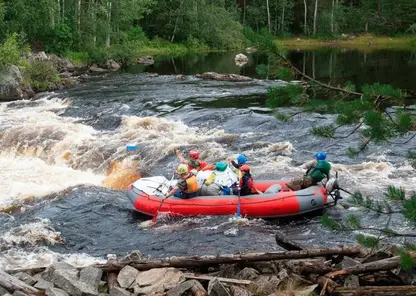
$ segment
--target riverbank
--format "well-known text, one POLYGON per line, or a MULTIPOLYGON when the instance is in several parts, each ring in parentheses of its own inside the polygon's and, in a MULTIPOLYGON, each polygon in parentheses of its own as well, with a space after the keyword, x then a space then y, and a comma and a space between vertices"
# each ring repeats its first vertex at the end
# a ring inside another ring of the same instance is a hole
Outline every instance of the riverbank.
POLYGON ((327 38, 323 39, 303 37, 284 39, 276 39, 275 42, 289 49, 308 50, 314 50, 324 48, 339 48, 356 49, 362 51, 369 51, 385 49, 404 50, 408 50, 416 47, 416 39, 414 36, 398 37, 375 36, 371 35, 356 36, 354 35, 344 35, 339 38, 327 38))

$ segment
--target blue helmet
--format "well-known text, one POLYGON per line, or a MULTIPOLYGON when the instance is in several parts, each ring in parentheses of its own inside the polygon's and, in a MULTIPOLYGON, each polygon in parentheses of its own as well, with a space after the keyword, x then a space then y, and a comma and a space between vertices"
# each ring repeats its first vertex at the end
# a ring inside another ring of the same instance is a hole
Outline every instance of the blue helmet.
POLYGON ((241 154, 241 156, 240 154, 237 158, 237 163, 240 164, 245 164, 247 162, 247 158, 246 156, 241 154))
POLYGON ((326 158, 326 153, 324 152, 317 152, 315 155, 316 159, 319 160, 325 160, 326 158))

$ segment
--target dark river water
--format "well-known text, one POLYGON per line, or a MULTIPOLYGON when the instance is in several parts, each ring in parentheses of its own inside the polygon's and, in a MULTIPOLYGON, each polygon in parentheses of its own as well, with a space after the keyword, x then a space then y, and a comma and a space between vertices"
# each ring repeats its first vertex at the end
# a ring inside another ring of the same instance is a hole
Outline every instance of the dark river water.
MULTIPOLYGON (((111 252, 121 256, 138 249, 147 256, 230 253, 240 251, 280 251, 274 240, 274 231, 280 230, 301 243, 322 246, 354 244, 354 233, 335 234, 319 225, 320 213, 286 221, 256 219, 237 221, 231 217, 200 217, 170 220, 163 217, 154 227, 146 227, 147 218, 135 212, 124 194, 125 187, 140 176, 163 175, 169 178, 178 162, 173 152, 178 146, 184 153, 195 146, 210 164, 242 153, 246 154, 256 179, 286 179, 303 174, 303 164, 311 159, 317 150, 326 151, 335 171, 339 173, 341 186, 351 191, 357 190, 381 199, 383 190, 392 183, 409 191, 416 190, 416 172, 406 158, 408 148, 416 147, 416 138, 403 145, 410 135, 384 145, 373 145, 357 158, 351 159, 346 154, 347 148, 359 144, 361 140, 357 134, 343 140, 317 138, 310 133, 311 127, 335 122, 336 114, 301 114, 289 122, 280 122, 266 105, 267 87, 283 85, 281 81, 258 80, 256 66, 269 63, 267 54, 248 55, 250 62, 243 67, 235 66, 234 53, 211 53, 178 57, 157 57, 153 66, 136 65, 117 73, 94 77, 68 90, 43 94, 36 100, 0 104, 0 168, 3 180, 0 186, 0 208, 18 208, 26 201, 21 210, 13 214, 0 213, 0 265, 9 268, 48 264, 59 259, 80 265, 103 259, 111 252), (247 75, 256 79, 250 82, 222 82, 197 79, 192 75, 209 71, 247 75), (131 143, 138 145, 140 150, 127 153, 125 146, 131 143), (186 75, 184 80, 176 79, 178 74, 186 75)), ((380 51, 368 53, 337 50, 290 52, 289 57, 296 66, 315 78, 336 85, 350 80, 359 87, 366 83, 389 83, 396 87, 416 90, 416 54, 410 51, 380 51)), ((337 218, 353 213, 362 217, 367 225, 383 226, 386 217, 374 218, 356 208, 337 207, 327 210, 328 214, 337 218)), ((403 229, 413 228, 396 215, 392 220, 394 228, 403 229)), ((280 108, 279 112, 293 112, 294 108, 280 108)), ((346 127, 341 133, 349 133, 346 127)))

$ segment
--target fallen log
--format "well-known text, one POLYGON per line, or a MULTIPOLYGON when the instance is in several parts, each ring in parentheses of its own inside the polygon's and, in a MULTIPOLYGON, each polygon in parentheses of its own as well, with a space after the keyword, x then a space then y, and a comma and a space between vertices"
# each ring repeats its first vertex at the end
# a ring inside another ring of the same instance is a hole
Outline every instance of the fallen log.
MULTIPOLYGON (((113 287, 119 287, 119 285, 117 279, 117 273, 112 271, 108 271, 107 273, 107 277, 108 287, 110 291, 113 287)), ((109 264, 113 264, 117 262, 117 258, 114 254, 108 256, 108 260, 107 263, 109 264)))
MULTIPOLYGON (((400 264, 400 256, 397 256, 389 258, 364 264, 360 264, 342 269, 337 271, 332 272, 326 275, 329 278, 333 278, 339 276, 354 274, 359 274, 368 273, 385 270, 390 270, 399 266, 400 264)), ((415 261, 416 259, 416 250, 409 253, 415 261)))
POLYGON ((29 295, 40 295, 41 293, 39 290, 27 284, 11 275, 8 274, 2 270, 0 270, 0 286, 4 288, 10 292, 19 291, 29 295))
POLYGON ((204 266, 223 264, 255 262, 288 259, 299 259, 335 255, 345 255, 352 256, 360 253, 360 248, 335 248, 333 249, 311 249, 300 251, 260 253, 231 254, 227 254, 215 256, 210 256, 174 257, 160 259, 134 260, 123 262, 115 262, 104 264, 97 264, 93 266, 99 268, 106 272, 116 272, 122 269, 124 266, 129 265, 141 271, 156 268, 170 267, 181 268, 192 268, 204 266))
POLYGON ((352 288, 348 288, 340 287, 335 289, 330 295, 333 296, 376 296, 380 295, 387 296, 412 296, 416 295, 416 286, 412 286, 408 285, 409 286, 372 286, 352 288))
POLYGON ((218 277, 202 275, 198 275, 186 273, 184 275, 186 279, 206 280, 210 281, 216 278, 217 279, 221 282, 235 284, 240 284, 247 285, 251 284, 251 281, 249 280, 244 280, 228 278, 218 277))
POLYGON ((278 232, 275 233, 275 239, 277 244, 283 248, 289 251, 293 251, 304 250, 305 248, 299 244, 288 239, 286 237, 284 234, 278 231, 278 232))

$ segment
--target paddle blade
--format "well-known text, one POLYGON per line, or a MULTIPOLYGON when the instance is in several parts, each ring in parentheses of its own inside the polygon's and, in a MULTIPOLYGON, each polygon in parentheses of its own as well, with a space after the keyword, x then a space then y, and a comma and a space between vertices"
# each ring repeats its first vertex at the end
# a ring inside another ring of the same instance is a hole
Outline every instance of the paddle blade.
POLYGON ((159 212, 157 211, 153 217, 152 220, 153 223, 156 223, 157 221, 157 217, 159 212))
POLYGON ((138 150, 137 145, 131 144, 130 144, 126 146, 126 150, 129 151, 136 151, 138 150))
POLYGON ((236 212, 237 217, 240 217, 241 216, 240 203, 238 203, 237 208, 237 214, 236 212))

